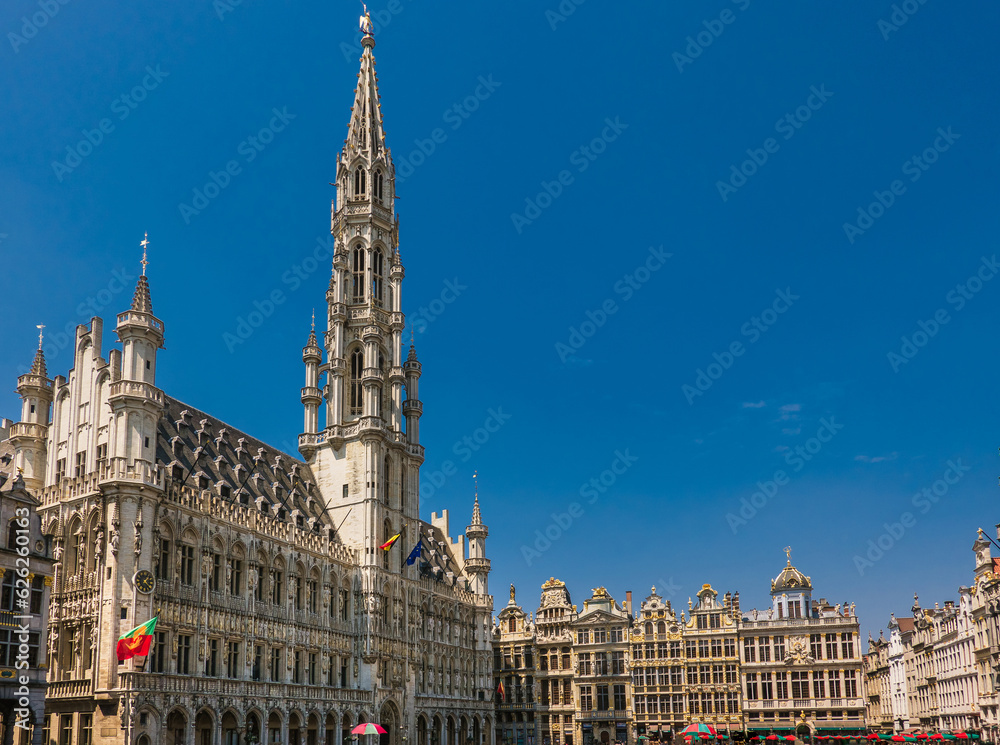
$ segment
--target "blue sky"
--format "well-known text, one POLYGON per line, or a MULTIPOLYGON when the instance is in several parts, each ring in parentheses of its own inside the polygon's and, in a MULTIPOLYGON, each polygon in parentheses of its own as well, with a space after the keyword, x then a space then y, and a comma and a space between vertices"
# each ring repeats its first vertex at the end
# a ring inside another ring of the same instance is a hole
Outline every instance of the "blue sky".
MULTIPOLYGON (((777 8, 756 0, 615 5, 591 2, 468 6, 398 0, 371 3, 386 131, 398 168, 405 300, 422 363, 423 514, 450 507, 455 534, 471 516, 472 472, 477 469, 497 598, 514 582, 526 607, 535 608, 539 584, 552 575, 567 580, 577 602, 598 585, 642 597, 656 583, 682 608, 705 581, 722 591, 740 589, 744 607, 763 607, 787 545, 822 597, 856 602, 865 630, 883 628, 891 610, 905 614, 916 590, 925 606, 951 598, 971 577, 974 531, 995 524, 998 400, 994 379, 1000 283, 991 264, 997 250, 998 96, 994 5, 956 8, 943 2, 807 4, 777 8)), ((356 3, 192 1, 110 8, 70 0, 65 4, 11 0, 0 13, 4 115, 0 121, 0 244, 4 265, 0 414, 18 417, 15 377, 32 356, 37 323, 46 323, 50 373, 65 372, 70 355, 60 334, 99 310, 110 325, 132 296, 143 231, 150 231, 152 301, 168 332, 157 381, 168 393, 281 447, 294 442, 301 425, 302 348, 314 306, 321 315, 330 264, 308 261, 328 227, 336 155, 346 134, 359 53, 356 3), (247 339, 233 342, 241 321, 278 291, 282 299, 247 339), (187 209, 214 174, 224 186, 194 214, 187 209)))

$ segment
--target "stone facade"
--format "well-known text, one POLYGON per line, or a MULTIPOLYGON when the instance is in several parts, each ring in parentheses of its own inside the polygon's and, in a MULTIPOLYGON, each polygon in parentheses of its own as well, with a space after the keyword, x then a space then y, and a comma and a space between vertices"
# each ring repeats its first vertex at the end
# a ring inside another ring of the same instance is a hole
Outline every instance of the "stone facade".
MULTIPOLYGON (((0 741, 5 745, 41 745, 43 741, 42 725, 45 703, 48 639, 48 620, 54 561, 51 557, 51 546, 42 533, 37 511, 38 501, 27 491, 22 478, 3 473, 0 478, 6 488, 0 491, 0 526, 4 528, 0 545, 0 733, 0 741)), ((0 463, 9 463, 13 456, 8 447, 0 447, 0 463)))
POLYGON ((875 641, 869 634, 868 652, 863 656, 866 694, 866 719, 869 727, 878 732, 894 732, 890 672, 889 643, 882 635, 875 641))
POLYGON ((393 162, 385 141, 369 21, 366 30, 348 136, 336 167, 337 196, 331 210, 334 257, 327 299, 327 329, 321 344, 312 330, 304 347, 303 430, 296 459, 165 393, 155 385, 166 326, 153 312, 145 259, 131 307, 117 317, 115 331, 122 346, 104 355, 102 319, 77 328, 72 370, 49 380, 40 351, 32 373, 17 381, 25 409, 7 441, 27 489, 39 498, 38 514, 56 565, 48 643, 47 745, 233 745, 257 741, 306 745, 347 745, 352 725, 376 721, 389 730, 381 745, 489 745, 493 732, 490 567, 484 548, 488 534, 476 496, 467 533, 453 539, 447 510, 427 523, 419 519, 419 470, 425 455, 419 439, 421 366, 412 345, 403 357, 401 295, 404 271, 399 250, 393 162), (119 663, 114 652, 119 635, 155 616, 159 618, 150 655, 119 663), (421 554, 408 564, 407 555, 419 544, 421 554), (396 545, 380 547, 398 533, 396 545))
POLYGON ((593 589, 592 596, 584 601, 584 607, 569 627, 573 637, 574 699, 576 710, 573 741, 582 745, 635 742, 636 735, 632 703, 633 697, 630 659, 632 622, 630 592, 624 606, 617 603, 604 587, 593 589))
POLYGON ((748 730, 821 734, 856 733, 865 728, 864 679, 860 649, 859 624, 853 604, 832 606, 823 599, 813 600, 811 579, 792 566, 790 560, 771 585, 771 608, 742 614, 739 631, 742 675, 744 680, 744 714, 748 730))
POLYGON ((534 614, 527 613, 512 599, 497 617, 494 632, 494 688, 505 695, 496 697, 498 742, 514 745, 560 745, 587 745, 608 741, 667 740, 690 722, 701 722, 732 734, 744 729, 761 733, 796 734, 859 733, 865 729, 865 682, 859 643, 859 622, 852 605, 832 606, 822 599, 813 601, 811 580, 788 563, 771 585, 772 607, 764 611, 742 612, 738 592, 722 597, 706 583, 680 615, 653 589, 633 615, 631 591, 619 606, 603 587, 595 590, 579 612, 562 580, 550 579, 542 585, 541 604, 534 614))

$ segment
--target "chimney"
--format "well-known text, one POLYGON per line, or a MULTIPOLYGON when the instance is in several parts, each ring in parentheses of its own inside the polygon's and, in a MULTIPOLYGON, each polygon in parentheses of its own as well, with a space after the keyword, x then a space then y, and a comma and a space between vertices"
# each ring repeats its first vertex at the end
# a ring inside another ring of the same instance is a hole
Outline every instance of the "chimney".
POLYGON ((736 591, 733 596, 732 601, 732 609, 735 615, 740 615, 741 611, 740 606, 740 602, 739 593, 740 592, 736 591))
POLYGON ((632 591, 627 589, 626 593, 625 608, 630 618, 632 615, 632 591))

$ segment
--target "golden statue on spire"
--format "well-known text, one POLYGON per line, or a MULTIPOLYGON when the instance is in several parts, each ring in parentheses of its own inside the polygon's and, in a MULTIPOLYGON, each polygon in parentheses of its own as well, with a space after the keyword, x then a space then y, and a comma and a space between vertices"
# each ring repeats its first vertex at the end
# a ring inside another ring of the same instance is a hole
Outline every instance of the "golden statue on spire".
POLYGON ((362 1, 363 13, 359 20, 359 29, 367 36, 372 36, 372 24, 370 16, 365 3, 362 1))

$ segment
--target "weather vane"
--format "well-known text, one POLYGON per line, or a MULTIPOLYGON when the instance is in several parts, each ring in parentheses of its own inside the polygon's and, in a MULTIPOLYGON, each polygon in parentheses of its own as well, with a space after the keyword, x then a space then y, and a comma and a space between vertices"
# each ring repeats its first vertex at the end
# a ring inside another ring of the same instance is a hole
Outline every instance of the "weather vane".
POLYGON ((142 266, 142 276, 145 276, 146 272, 146 267, 149 263, 147 259, 147 248, 149 244, 148 237, 148 232, 144 232, 144 240, 140 244, 143 248, 143 257, 141 262, 142 266))

